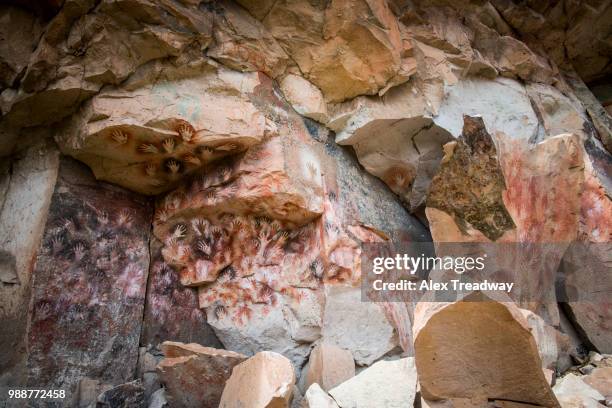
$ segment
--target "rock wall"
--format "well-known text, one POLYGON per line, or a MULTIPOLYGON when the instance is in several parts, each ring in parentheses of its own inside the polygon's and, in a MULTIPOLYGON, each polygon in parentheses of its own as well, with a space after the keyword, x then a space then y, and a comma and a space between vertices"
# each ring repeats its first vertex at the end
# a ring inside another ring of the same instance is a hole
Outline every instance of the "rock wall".
MULTIPOLYGON (((584 363, 588 351, 611 354, 610 302, 573 301, 590 297, 585 280, 599 270, 609 271, 609 244, 612 231, 612 120, 607 109, 611 51, 611 1, 571 2, 380 0, 199 1, 195 0, 74 0, 31 2, 23 0, 0 6, 0 312, 0 385, 63 388, 72 406, 120 406, 168 403, 172 406, 238 406, 251 398, 261 406, 305 406, 376 406, 376 389, 395 385, 381 380, 386 371, 403 385, 404 395, 389 395, 385 406, 405 406, 425 397, 421 406, 506 406, 503 401, 551 407, 560 405, 550 385, 574 363, 584 363), (532 256, 506 268, 521 288, 543 290, 563 272, 563 291, 572 298, 532 302, 521 299, 491 299, 487 302, 365 302, 361 295, 363 244, 428 241, 533 245, 532 256), (332 386, 305 380, 315 375, 308 369, 325 370, 327 349, 339 348, 350 375, 332 386), (575 244, 592 245, 596 254, 585 263, 571 251, 575 244), (200 373, 216 384, 210 398, 197 391, 200 373), (274 373, 272 382, 243 383, 249 373, 274 373)), ((610 288, 610 274, 601 278, 602 291, 610 288)))

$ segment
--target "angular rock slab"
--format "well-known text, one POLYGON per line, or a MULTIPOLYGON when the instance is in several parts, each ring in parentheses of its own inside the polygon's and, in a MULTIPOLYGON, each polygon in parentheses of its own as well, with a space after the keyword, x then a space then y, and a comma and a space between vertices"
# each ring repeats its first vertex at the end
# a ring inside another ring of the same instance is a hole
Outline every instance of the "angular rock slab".
POLYGON ((58 179, 52 198, 44 234, 33 274, 31 302, 31 321, 29 329, 28 385, 63 388, 70 394, 82 377, 102 378, 109 383, 124 383, 135 376, 149 262, 149 227, 152 220, 151 207, 145 198, 117 187, 96 182, 87 168, 69 158, 62 158, 58 179))
POLYGON ((348 351, 334 345, 323 343, 317 345, 311 352, 308 364, 305 369, 305 376, 303 389, 308 390, 312 384, 318 384, 323 390, 328 391, 343 382, 355 376, 355 364, 352 354, 348 351))
POLYGON ((570 373, 565 376, 557 380, 557 384, 552 388, 562 407, 565 408, 595 408, 604 407, 605 397, 597 390, 589 385, 580 377, 572 373, 570 373))
MULTIPOLYGON (((256 73, 245 74, 234 72, 208 61, 202 61, 202 65, 195 74, 178 76, 171 81, 159 82, 151 78, 135 78, 120 88, 110 89, 97 95, 89 101, 58 136, 57 140, 63 152, 85 162, 94 172, 96 178, 112 182, 144 194, 158 194, 176 186, 183 177, 196 171, 206 164, 223 157, 241 152, 260 141, 271 132, 263 112, 249 100, 249 96, 261 83, 256 73)), ((178 75, 153 66, 149 75, 178 75)))
POLYGON ((399 345, 397 333, 378 304, 372 302, 362 301, 360 288, 337 286, 328 285, 326 289, 326 300, 323 320, 322 337, 324 342, 336 345, 351 352, 357 364, 362 365, 369 365, 399 345))
POLYGON ((170 404, 183 407, 217 408, 226 383, 232 373, 233 368, 248 358, 244 355, 230 351, 201 346, 194 343, 188 344, 173 342, 164 342, 161 347, 165 357, 157 366, 161 381, 165 386, 167 398, 170 404))
POLYGON ((299 408, 338 408, 338 404, 320 387, 318 383, 313 383, 308 389, 305 394, 301 404, 299 408))
POLYGON ((427 198, 427 207, 441 210, 451 215, 461 223, 468 223, 480 231, 488 238, 494 241, 503 235, 507 231, 515 227, 514 223, 503 202, 502 195, 505 189, 505 182, 503 173, 497 157, 497 152, 493 138, 487 132, 482 118, 464 116, 464 125, 461 137, 455 142, 448 143, 444 147, 446 153, 438 172, 432 181, 427 198))
POLYGON ((413 406, 416 394, 417 374, 413 358, 405 358, 389 361, 379 361, 352 378, 329 391, 329 392, 340 408, 364 408, 378 406, 389 408, 400 408, 413 406))
POLYGON ((491 300, 475 298, 469 301, 456 302, 451 304, 422 302, 417 304, 414 315, 415 358, 422 395, 429 400, 456 398, 476 398, 508 400, 551 407, 559 406, 543 373, 536 343, 525 320, 517 307, 510 303, 499 303, 491 300))
POLYGON ((246 361, 236 366, 224 389, 219 408, 251 407, 256 408, 287 408, 291 400, 295 378, 294 369, 289 360, 281 355, 273 352, 260 352, 246 361))

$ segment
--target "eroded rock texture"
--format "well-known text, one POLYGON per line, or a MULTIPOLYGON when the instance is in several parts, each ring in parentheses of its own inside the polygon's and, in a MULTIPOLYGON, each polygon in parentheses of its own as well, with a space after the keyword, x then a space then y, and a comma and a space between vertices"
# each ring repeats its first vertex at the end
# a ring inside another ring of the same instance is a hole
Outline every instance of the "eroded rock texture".
POLYGON ((28 330, 29 357, 27 362, 29 385, 63 388, 69 393, 83 376, 96 377, 110 384, 117 384, 128 381, 135 373, 149 261, 149 254, 146 246, 149 238, 150 208, 142 197, 107 185, 100 185, 85 174, 81 164, 65 158, 60 165, 57 183, 52 197, 44 233, 33 273, 30 324, 28 330))
MULTIPOLYGON (((600 295, 610 290, 610 239, 612 232, 610 80, 610 1, 571 2, 380 0, 225 0, 221 1, 77 0, 34 2, 19 0, 0 6, 0 315, 0 385, 64 388, 72 405, 217 406, 352 406, 411 406, 418 383, 424 406, 555 406, 573 398, 575 381, 567 375, 554 396, 550 385, 577 361, 584 366, 587 352, 611 353, 610 300, 600 295), (429 241, 499 245, 495 258, 502 274, 520 289, 549 295, 544 300, 508 297, 480 302, 366 302, 361 293, 363 244, 429 241), (517 258, 502 245, 527 245, 529 255, 517 258), (588 259, 575 252, 576 244, 590 247, 588 259)), ((600 385, 610 375, 601 369, 589 380, 600 385)))

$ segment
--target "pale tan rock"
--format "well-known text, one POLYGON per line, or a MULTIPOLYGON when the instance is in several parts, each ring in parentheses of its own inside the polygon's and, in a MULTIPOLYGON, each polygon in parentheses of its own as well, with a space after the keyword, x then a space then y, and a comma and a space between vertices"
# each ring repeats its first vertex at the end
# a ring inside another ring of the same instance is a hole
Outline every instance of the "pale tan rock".
POLYGON ((351 378, 355 375, 355 365, 352 354, 348 351, 330 344, 323 343, 316 346, 311 352, 305 375, 303 389, 307 390, 312 384, 317 383, 323 390, 328 391, 343 382, 351 378))
POLYGON ((229 67, 241 71, 261 71, 274 78, 283 73, 289 61, 289 57, 262 24, 250 15, 244 9, 229 1, 217 2, 218 9, 214 16, 214 43, 208 48, 207 55, 229 67))
POLYGON ((165 341, 161 346, 165 358, 158 364, 157 369, 161 381, 164 385, 166 396, 170 404, 183 407, 217 407, 227 380, 229 379, 233 368, 248 358, 244 355, 230 351, 205 347, 194 343, 188 344, 165 341))
POLYGON ((289 360, 279 354, 272 352, 261 352, 235 367, 227 383, 219 404, 219 408, 231 408, 245 406, 256 408, 275 408, 288 407, 291 399, 295 377, 294 370, 289 360))
POLYGON ((612 367, 597 367, 588 375, 583 378, 584 382, 602 394, 607 399, 612 398, 612 367))
POLYGON ((316 383, 311 384, 303 397, 301 408, 338 408, 338 404, 316 383))
POLYGON ((306 0, 276 2, 265 16, 263 23, 277 40, 281 43, 296 62, 306 78, 321 89, 327 100, 336 102, 345 100, 363 94, 374 94, 384 89, 390 84, 400 83, 408 79, 409 75, 403 71, 401 53, 403 49, 398 23, 385 2, 376 0, 372 2, 354 1, 349 8, 343 1, 333 1, 328 4, 312 4, 306 0))
POLYGON ((327 123, 329 119, 327 111, 327 107, 320 90, 307 80, 298 75, 288 74, 280 82, 281 89, 285 97, 296 111, 300 114, 307 117, 322 123, 327 123))
POLYGON ((582 378, 570 373, 562 378, 558 379, 556 385, 552 388, 559 402, 563 408, 595 408, 604 407, 605 396, 584 382, 582 378))
POLYGON ((106 180, 145 194, 155 194, 172 188, 185 176, 192 173, 211 161, 244 151, 248 147, 258 142, 271 131, 264 115, 242 92, 250 92, 261 83, 255 74, 241 74, 210 64, 199 76, 177 79, 170 83, 157 82, 129 90, 120 88, 107 90, 93 98, 58 136, 57 140, 64 153, 69 154, 89 165, 98 179, 106 180))
POLYGON ((414 331, 416 365, 423 397, 430 400, 464 397, 509 400, 554 407, 559 406, 541 369, 541 362, 536 344, 519 309, 511 303, 504 304, 486 300, 451 303, 417 303, 414 315, 414 331))
POLYGON ((357 375, 329 391, 329 392, 340 408, 362 408, 377 406, 382 406, 390 408, 399 408, 413 405, 416 393, 417 374, 414 363, 414 358, 405 358, 389 361, 382 360, 377 362, 357 375))

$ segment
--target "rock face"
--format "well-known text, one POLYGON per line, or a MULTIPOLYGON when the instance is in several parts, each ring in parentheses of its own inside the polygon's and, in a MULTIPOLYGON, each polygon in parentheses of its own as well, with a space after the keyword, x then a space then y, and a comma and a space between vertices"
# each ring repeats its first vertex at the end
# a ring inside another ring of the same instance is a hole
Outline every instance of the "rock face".
MULTIPOLYGON (((14 0, 0 6, 0 322, 0 386, 65 388, 74 406, 161 406, 165 404, 195 406, 330 406, 412 406, 417 369, 424 406, 552 406, 579 398, 585 386, 574 387, 568 369, 607 399, 607 369, 584 359, 591 352, 612 353, 610 254, 612 230, 612 119, 610 115, 610 1, 398 0, 103 0, 14 0), (363 254, 373 245, 432 241, 439 256, 447 242, 489 245, 501 278, 515 282, 517 291, 549 295, 547 299, 526 299, 513 292, 508 297, 452 302, 362 300, 363 254), (516 260, 506 248, 527 245, 530 253, 516 260), (559 401, 549 388, 558 377, 559 401), (386 360, 414 354, 416 361, 386 360)), ((588 405, 606 403, 591 395, 588 405)))
POLYGON ((404 358, 391 361, 379 361, 352 378, 329 391, 330 394, 340 407, 369 407, 380 404, 385 407, 394 408, 404 407, 413 405, 416 393, 417 376, 413 358, 404 358))
POLYGON ((34 386, 63 387, 70 396, 82 377, 99 378, 110 384, 121 384, 131 379, 135 373, 138 356, 138 343, 141 329, 149 255, 147 248, 151 218, 151 209, 142 197, 111 186, 98 184, 83 166, 70 159, 62 159, 59 171, 33 273, 31 301, 32 312, 28 333, 29 354, 28 359, 28 384, 34 386))
POLYGON ((236 366, 223 392, 219 408, 227 408, 241 406, 248 406, 256 408, 288 407, 292 395, 295 378, 294 369, 288 359, 276 353, 270 352, 260 352, 246 361, 236 366))
POLYGON ((34 264, 40 241, 44 233, 47 216, 59 169, 59 152, 54 147, 42 145, 32 147, 12 163, 4 162, 0 178, 0 245, 0 279, 2 283, 0 289, 2 304, 0 315, 4 329, 0 334, 1 351, 0 356, 0 378, 8 384, 23 381, 27 373, 25 368, 27 356, 27 330, 29 295, 32 285, 34 264))
POLYGON ((165 387, 168 401, 172 406, 191 407, 218 407, 224 387, 231 374, 234 367, 244 361, 247 357, 238 353, 207 347, 203 347, 197 344, 187 344, 171 342, 164 342, 161 346, 165 357, 159 364, 157 368, 160 374, 160 378, 165 387))

